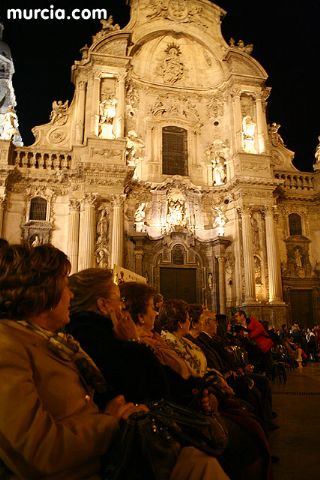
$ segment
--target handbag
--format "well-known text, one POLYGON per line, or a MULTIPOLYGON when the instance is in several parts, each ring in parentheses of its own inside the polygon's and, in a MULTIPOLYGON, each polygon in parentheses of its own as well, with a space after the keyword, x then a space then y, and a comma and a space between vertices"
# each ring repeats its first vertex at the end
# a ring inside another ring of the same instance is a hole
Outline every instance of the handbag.
POLYGON ((150 412, 141 412, 130 415, 126 422, 121 422, 119 434, 103 459, 102 475, 104 480, 165 480, 169 479, 182 447, 179 441, 173 437, 164 422, 150 412))
POLYGON ((103 476, 104 480, 159 480, 165 480, 169 479, 181 449, 187 446, 191 446, 199 449, 212 456, 220 455, 226 447, 228 440, 228 434, 219 415, 206 415, 180 405, 164 400, 147 403, 150 411, 131 414, 127 421, 121 424, 119 437, 114 442, 104 459, 103 476))
POLYGON ((172 436, 180 441, 182 446, 192 446, 201 450, 209 455, 216 456, 221 455, 226 447, 228 442, 228 433, 221 416, 217 413, 210 413, 208 416, 200 412, 166 400, 159 400, 161 401, 149 403, 150 412, 152 413, 166 425, 172 436))

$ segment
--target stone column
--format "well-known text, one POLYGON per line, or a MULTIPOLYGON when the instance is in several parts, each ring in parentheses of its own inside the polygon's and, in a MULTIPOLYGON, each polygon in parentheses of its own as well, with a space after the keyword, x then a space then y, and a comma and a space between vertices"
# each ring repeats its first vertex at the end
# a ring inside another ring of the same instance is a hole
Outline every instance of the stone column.
POLYGON ((265 138, 266 128, 265 115, 263 110, 261 97, 257 97, 256 100, 257 123, 257 137, 258 149, 258 153, 265 153, 265 138))
POLYGON ((256 300, 255 295, 255 286, 254 265, 253 250, 251 238, 251 234, 250 209, 245 207, 242 211, 242 229, 243 251, 244 268, 245 282, 245 303, 255 303, 256 300))
POLYGON ((80 221, 79 236, 79 248, 78 271, 83 269, 95 267, 95 252, 96 230, 96 215, 95 208, 96 194, 88 194, 85 198, 81 203, 80 221))
POLYGON ((242 277, 241 246, 240 222, 241 216, 241 210, 237 209, 235 213, 235 243, 234 247, 235 259, 235 268, 234 275, 235 281, 236 301, 236 305, 241 305, 242 301, 242 280, 241 282, 242 277))
POLYGON ((115 130, 115 136, 116 138, 120 138, 124 137, 124 123, 125 111, 124 113, 125 105, 125 74, 120 74, 118 79, 117 90, 117 97, 118 101, 116 113, 115 130))
POLYGON ((124 195, 113 196, 113 203, 112 226, 111 249, 111 268, 113 269, 115 264, 121 268, 123 261, 123 207, 124 195))
POLYGON ((226 301, 225 280, 225 257, 223 256, 219 256, 218 258, 217 256, 219 268, 219 303, 220 309, 219 313, 221 314, 225 314, 226 312, 226 301))
POLYGON ((69 205, 69 220, 68 241, 68 245, 67 250, 69 259, 71 263, 71 274, 77 272, 78 264, 79 242, 79 236, 80 214, 80 202, 74 199, 71 199, 69 205))
POLYGON ((206 259, 207 267, 208 268, 204 268, 203 275, 203 282, 204 286, 203 289, 202 302, 206 305, 208 309, 217 310, 217 306, 218 302, 217 297, 216 272, 215 257, 213 251, 213 247, 212 242, 208 242, 204 251, 206 259), (208 280, 208 276, 210 272, 212 275, 212 284, 210 287, 208 280))
POLYGON ((4 210, 5 206, 5 198, 0 198, 0 238, 2 237, 3 227, 4 210))
POLYGON ((217 237, 213 242, 213 247, 215 256, 218 261, 218 274, 219 296, 219 313, 224 314, 226 313, 226 290, 225 283, 226 285, 225 270, 225 252, 226 248, 230 245, 230 240, 226 239, 222 237, 217 237))
POLYGON ((276 234, 275 230, 273 213, 272 208, 267 208, 265 215, 266 237, 267 257, 269 280, 269 303, 277 303, 282 302, 281 274, 280 263, 276 239, 276 234))
POLYGON ((87 83, 84 81, 80 81, 78 84, 78 89, 77 104, 75 122, 75 144, 82 144, 83 142, 84 132, 85 112, 86 90, 87 83))

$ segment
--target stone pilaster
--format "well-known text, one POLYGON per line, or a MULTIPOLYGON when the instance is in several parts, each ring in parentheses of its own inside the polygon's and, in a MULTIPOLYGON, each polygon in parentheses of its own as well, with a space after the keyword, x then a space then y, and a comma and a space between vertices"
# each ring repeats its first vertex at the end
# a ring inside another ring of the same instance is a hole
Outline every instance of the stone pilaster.
POLYGON ((93 91, 91 99, 91 129, 90 129, 93 135, 98 136, 99 134, 99 113, 100 93, 100 89, 101 79, 98 75, 98 73, 97 72, 93 79, 93 91))
POLYGON ((261 97, 258 96, 256 99, 257 124, 257 131, 258 149, 258 153, 264 153, 265 151, 265 138, 266 128, 265 115, 263 110, 261 97))
POLYGON ((256 300, 255 295, 255 280, 254 269, 253 248, 251 238, 251 225, 250 218, 251 216, 250 209, 245 207, 242 211, 242 231, 243 253, 244 268, 245 282, 245 303, 255 303, 256 300))
POLYGON ((91 268, 95 266, 95 251, 96 229, 96 214, 95 210, 96 194, 88 194, 81 203, 80 219, 79 238, 79 247, 78 270, 86 269, 87 268, 91 268))
POLYGON ((119 75, 117 86, 117 96, 118 102, 116 114, 115 129, 115 136, 116 138, 120 138, 124 137, 124 122, 125 110, 124 112, 125 106, 125 75, 123 74, 124 75, 119 75))
POLYGON ((281 273, 280 264, 276 239, 276 235, 274 222, 274 218, 272 208, 267 208, 265 214, 266 237, 267 257, 269 280, 269 303, 282 303, 281 273))
POLYGON ((83 142, 84 133, 85 113, 86 91, 87 83, 84 81, 78 81, 78 99, 76 108, 75 129, 75 144, 82 144, 83 142))
POLYGON ((69 259, 71 263, 71 274, 77 272, 78 266, 79 241, 79 236, 80 214, 80 202, 74 199, 71 199, 69 205, 69 220, 68 241, 68 245, 67 250, 69 259))

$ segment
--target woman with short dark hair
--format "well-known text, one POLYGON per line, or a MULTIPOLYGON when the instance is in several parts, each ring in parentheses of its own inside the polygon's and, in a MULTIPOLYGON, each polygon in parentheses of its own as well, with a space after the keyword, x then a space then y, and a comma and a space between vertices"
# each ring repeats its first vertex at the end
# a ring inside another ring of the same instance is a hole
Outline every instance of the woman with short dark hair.
POLYGON ((69 321, 69 310, 72 294, 68 285, 70 262, 64 253, 51 245, 42 245, 34 248, 27 245, 7 245, 2 248, 0 254, 0 376, 0 459, 11 473, 9 478, 13 479, 90 480, 100 480, 100 458, 105 453, 118 429, 118 420, 126 418, 133 412, 146 409, 126 403, 122 395, 115 398, 107 405, 104 411, 100 411, 93 401, 94 388, 104 388, 105 382, 95 364, 71 337, 63 334, 61 330, 69 321))

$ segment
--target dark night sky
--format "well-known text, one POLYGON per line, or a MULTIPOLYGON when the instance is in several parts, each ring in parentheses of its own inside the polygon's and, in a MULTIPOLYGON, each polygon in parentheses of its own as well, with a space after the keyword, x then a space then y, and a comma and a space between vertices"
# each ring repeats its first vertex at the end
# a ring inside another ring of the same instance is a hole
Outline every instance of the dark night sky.
MULTIPOLYGON (((217 0, 215 3, 228 12, 222 23, 222 32, 227 42, 231 36, 237 41, 242 38, 246 44, 253 43, 254 49, 252 55, 264 68, 269 76, 266 84, 273 88, 268 103, 268 123, 275 122, 281 124, 280 133, 289 149, 295 152, 294 165, 303 171, 311 171, 320 128, 319 122, 320 110, 320 85, 318 68, 320 61, 320 37, 319 32, 320 0, 270 0, 265 2, 257 0, 217 0)), ((47 122, 51 111, 51 107, 53 99, 72 100, 73 88, 70 79, 71 66, 76 59, 80 59, 79 49, 87 43, 90 45, 92 35, 99 31, 101 26, 99 20, 75 21, 39 20, 35 21, 19 20, 6 21, 6 8, 45 8, 52 4, 57 8, 105 8, 123 28, 129 20, 129 8, 126 4, 126 0, 83 0, 64 2, 59 0, 23 1, 1 0, 0 14, 5 27, 3 38, 10 46, 16 69, 13 81, 18 104, 17 109, 21 133, 26 146, 34 143, 31 127, 47 122)))

